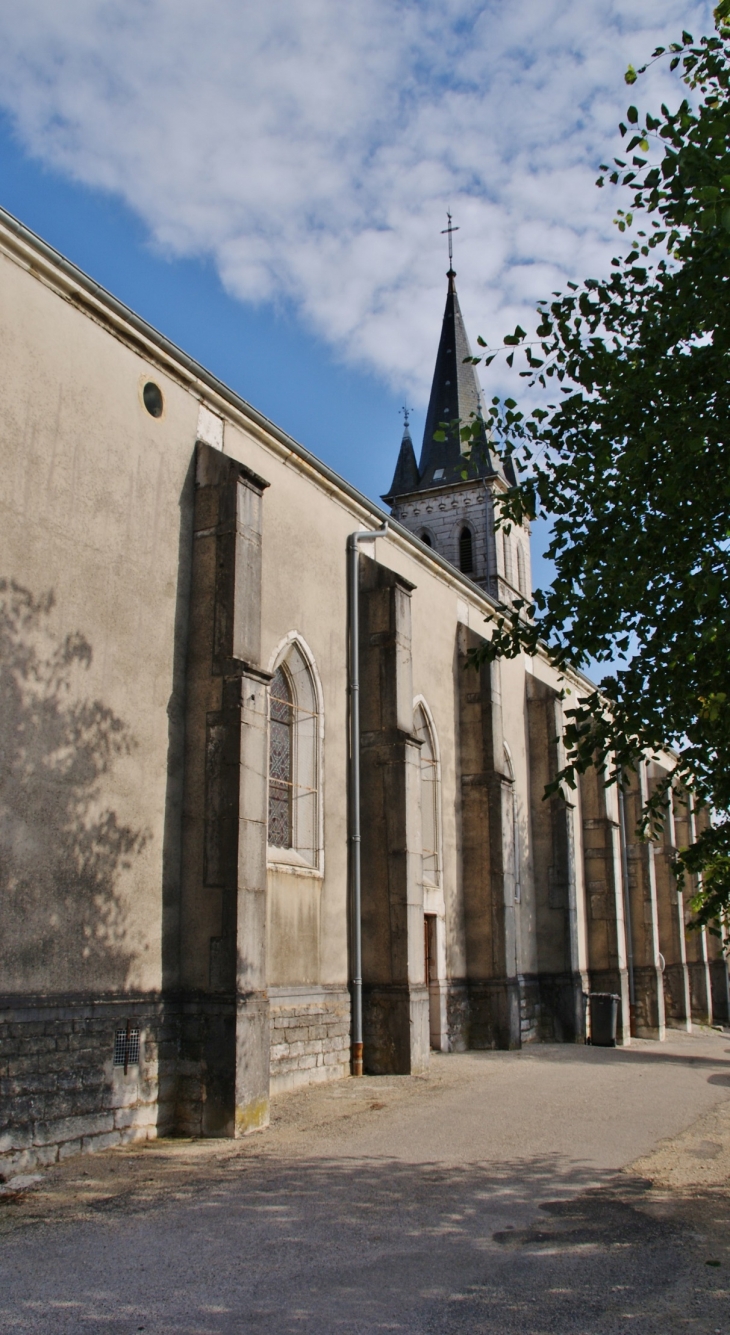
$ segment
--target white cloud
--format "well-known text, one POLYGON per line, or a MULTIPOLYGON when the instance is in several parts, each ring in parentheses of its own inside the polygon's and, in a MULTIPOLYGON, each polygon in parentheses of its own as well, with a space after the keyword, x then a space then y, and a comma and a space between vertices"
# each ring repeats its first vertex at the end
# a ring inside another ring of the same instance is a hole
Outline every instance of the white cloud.
MULTIPOLYGON (((427 394, 444 291, 445 250, 440 232, 447 204, 455 213, 460 294, 469 329, 495 339, 528 314, 535 299, 571 279, 605 267, 617 244, 610 217, 615 201, 593 187, 597 165, 616 145, 615 127, 629 99, 622 72, 682 30, 710 31, 712 6, 700 0, 493 0, 280 0, 267 5, 238 0, 25 0, 0 14, 0 102, 11 113, 27 150, 79 181, 117 193, 143 218, 157 244, 175 255, 211 255, 229 291, 246 301, 293 301, 306 321, 346 359, 371 368, 422 403, 427 394)), ((678 86, 664 63, 634 95, 676 101, 678 86)))

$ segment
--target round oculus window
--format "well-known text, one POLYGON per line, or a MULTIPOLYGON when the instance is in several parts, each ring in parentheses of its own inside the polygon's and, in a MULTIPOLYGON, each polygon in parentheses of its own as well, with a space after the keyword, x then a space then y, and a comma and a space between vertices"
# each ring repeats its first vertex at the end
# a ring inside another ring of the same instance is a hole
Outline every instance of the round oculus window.
POLYGON ((162 393, 158 385, 153 382, 149 381, 144 384, 142 393, 143 401, 146 409, 154 418, 158 418, 162 416, 164 403, 162 393))

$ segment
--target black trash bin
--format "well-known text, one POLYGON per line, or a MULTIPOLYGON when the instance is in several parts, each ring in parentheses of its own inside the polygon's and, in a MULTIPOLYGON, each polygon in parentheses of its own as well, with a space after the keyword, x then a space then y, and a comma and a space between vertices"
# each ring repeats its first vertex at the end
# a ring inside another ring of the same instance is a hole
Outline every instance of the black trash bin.
POLYGON ((619 996, 615 994, 605 993, 589 993, 591 1044, 597 1046, 616 1046, 617 1020, 619 996))

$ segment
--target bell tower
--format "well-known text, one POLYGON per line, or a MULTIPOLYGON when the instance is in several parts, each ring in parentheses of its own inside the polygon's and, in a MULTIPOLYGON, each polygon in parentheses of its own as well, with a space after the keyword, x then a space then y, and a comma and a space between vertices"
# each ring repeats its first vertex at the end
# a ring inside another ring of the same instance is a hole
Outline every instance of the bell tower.
POLYGON ((519 596, 531 596, 529 530, 526 525, 507 534, 494 528, 495 506, 498 495, 514 483, 514 476, 489 447, 482 391, 471 359, 471 351, 459 304, 452 261, 451 218, 449 214, 449 251, 448 290, 420 457, 417 464, 406 411, 401 444, 393 480, 382 500, 391 507, 392 516, 501 603, 519 596), (459 424, 476 420, 481 425, 471 458, 459 435, 459 424), (443 430, 446 439, 436 441, 435 434, 443 430))

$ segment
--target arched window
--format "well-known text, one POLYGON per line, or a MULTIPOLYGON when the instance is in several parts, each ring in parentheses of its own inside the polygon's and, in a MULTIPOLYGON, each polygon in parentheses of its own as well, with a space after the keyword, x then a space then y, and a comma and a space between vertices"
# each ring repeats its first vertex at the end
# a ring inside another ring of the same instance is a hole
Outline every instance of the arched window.
POLYGON ((292 692, 284 669, 281 665, 274 675, 270 688, 269 790, 268 841, 271 846, 289 849, 292 845, 292 770, 294 722, 292 692))
POLYGON ((504 576, 505 579, 508 583, 513 584, 512 546, 509 535, 503 531, 504 576))
POLYGON ((473 550, 473 539, 471 530, 466 526, 462 528, 459 539, 459 562, 460 570, 464 573, 473 573, 474 569, 473 550))
POLYGON ((414 732, 422 744, 420 750, 421 802, 422 830, 423 880, 426 886, 439 887, 441 883, 440 848, 440 780, 439 763, 432 726, 423 704, 418 704, 414 712, 414 732))
POLYGON ((423 531, 420 535, 421 541, 426 545, 431 548, 433 547, 432 539, 430 535, 427 531, 423 531))
POLYGON ((522 544, 518 542, 517 547, 517 569, 518 589, 520 594, 524 597, 530 596, 527 587, 525 554, 522 544))
POLYGON ((320 723, 319 695, 312 668, 299 642, 292 638, 280 658, 270 685, 268 842, 272 861, 318 867, 320 854, 319 785, 320 723))

